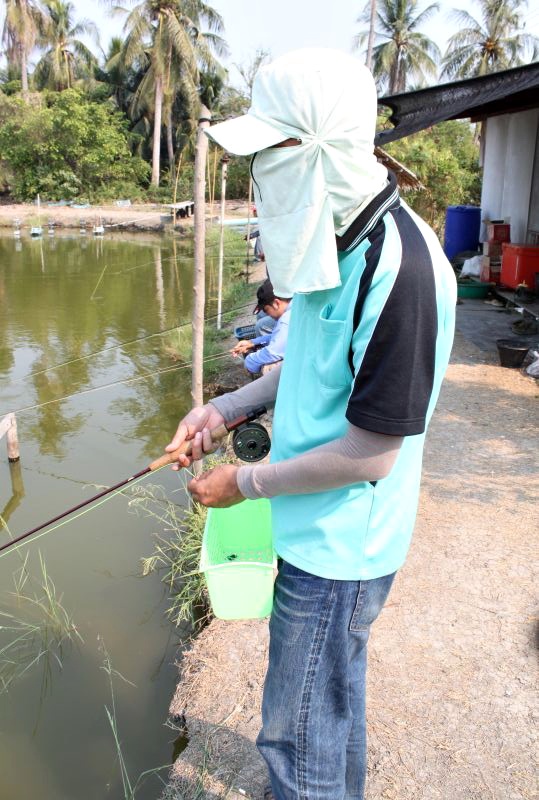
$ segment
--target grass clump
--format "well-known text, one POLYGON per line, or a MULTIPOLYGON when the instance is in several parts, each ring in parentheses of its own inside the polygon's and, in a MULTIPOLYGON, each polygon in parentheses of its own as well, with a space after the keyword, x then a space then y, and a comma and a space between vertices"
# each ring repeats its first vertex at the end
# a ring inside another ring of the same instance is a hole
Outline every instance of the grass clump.
POLYGON ((130 501, 130 505, 142 510, 149 516, 160 521, 163 527, 163 533, 154 533, 154 551, 150 556, 142 559, 142 574, 146 575, 152 572, 163 572, 162 579, 169 589, 169 606, 166 613, 176 626, 187 623, 194 628, 205 620, 209 613, 209 604, 206 586, 202 575, 198 570, 199 558, 207 512, 206 508, 197 503, 187 510, 177 505, 167 497, 163 488, 158 486, 137 487, 134 491, 135 497, 130 501))
POLYGON ((28 553, 18 570, 13 574, 14 590, 9 593, 15 608, 10 607, 0 611, 0 693, 7 692, 13 683, 38 664, 42 664, 43 674, 42 686, 46 689, 50 681, 54 662, 61 670, 63 665, 63 650, 68 643, 84 641, 73 620, 62 603, 62 595, 58 594, 40 552, 40 578, 34 578, 28 570, 28 553))
MULTIPOLYGON (((162 572, 162 580, 169 588, 169 606, 166 613, 176 626, 187 625, 195 631, 208 621, 211 614, 207 589, 203 574, 198 571, 202 541, 208 508, 194 502, 188 509, 175 503, 168 497, 164 487, 156 485, 139 485, 130 491, 129 506, 137 512, 141 512, 160 523, 160 531, 154 534, 154 551, 150 556, 141 559, 143 576, 153 572, 162 572)), ((233 456, 211 456, 205 460, 205 468, 210 469, 220 464, 237 462, 233 456)))

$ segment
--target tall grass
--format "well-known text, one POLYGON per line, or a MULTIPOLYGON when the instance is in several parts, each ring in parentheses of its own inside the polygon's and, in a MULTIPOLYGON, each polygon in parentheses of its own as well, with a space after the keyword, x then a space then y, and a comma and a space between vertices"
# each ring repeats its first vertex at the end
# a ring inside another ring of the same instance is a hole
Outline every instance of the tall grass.
POLYGON ((158 773, 165 769, 169 769, 171 765, 169 764, 143 771, 134 782, 130 776, 123 753, 118 725, 113 678, 118 678, 131 686, 136 686, 114 668, 102 637, 98 635, 98 646, 103 656, 103 662, 101 669, 107 674, 111 700, 111 705, 104 708, 112 731, 121 776, 124 800, 135 800, 137 792, 146 778, 156 776, 165 787, 166 783, 158 773))
MULTIPOLYGON (((178 626, 186 623, 195 631, 207 621, 210 615, 210 608, 206 585, 203 576, 198 570, 203 535, 207 514, 207 508, 195 502, 189 508, 176 504, 168 497, 164 487, 156 485, 138 485, 129 491, 129 506, 137 512, 145 514, 160 524, 160 530, 154 534, 154 551, 150 556, 141 559, 143 576, 153 572, 162 573, 162 581, 167 585, 169 592, 169 604, 166 614, 178 626)), ((234 456, 209 456, 204 463, 204 469, 210 469, 220 464, 237 462, 234 456)))
POLYGON ((169 589, 169 603, 166 614, 177 627, 186 622, 190 628, 194 629, 204 622, 209 612, 208 595, 203 577, 198 571, 201 545, 207 512, 206 508, 196 503, 189 509, 179 506, 168 498, 163 487, 155 485, 134 487, 129 505, 137 511, 142 512, 160 524, 160 531, 154 534, 154 551, 149 557, 141 559, 143 576, 153 572, 162 573, 162 581, 169 589))
POLYGON ((66 645, 78 641, 82 643, 83 639, 74 622, 62 603, 62 595, 58 593, 40 552, 40 578, 34 578, 28 568, 28 553, 22 561, 20 568, 13 573, 13 591, 7 593, 13 602, 4 605, 4 610, 0 610, 0 693, 8 691, 11 685, 22 677, 36 665, 41 664, 43 671, 42 687, 44 691, 49 685, 54 662, 61 670, 63 665, 63 653, 66 645))

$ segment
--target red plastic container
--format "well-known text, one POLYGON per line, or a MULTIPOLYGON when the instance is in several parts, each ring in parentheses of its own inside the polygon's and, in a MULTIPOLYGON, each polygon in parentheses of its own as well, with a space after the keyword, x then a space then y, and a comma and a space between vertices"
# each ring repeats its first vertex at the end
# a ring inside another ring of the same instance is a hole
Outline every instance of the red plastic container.
POLYGON ((510 225, 507 223, 487 223, 487 240, 490 242, 497 242, 501 243, 510 241, 510 225))
POLYGON ((500 280, 502 284, 511 288, 515 288, 519 285, 525 283, 530 290, 534 292, 535 284, 535 273, 539 273, 539 246, 535 246, 523 244, 503 243, 502 248, 502 264, 500 280))

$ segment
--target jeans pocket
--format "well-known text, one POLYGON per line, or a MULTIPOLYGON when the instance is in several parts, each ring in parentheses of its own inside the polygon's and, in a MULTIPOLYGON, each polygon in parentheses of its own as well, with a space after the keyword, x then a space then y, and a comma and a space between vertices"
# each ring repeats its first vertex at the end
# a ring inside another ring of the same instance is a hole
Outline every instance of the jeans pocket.
POLYGON ((364 632, 369 630, 370 626, 375 620, 380 612, 386 600, 390 590, 396 573, 370 580, 360 581, 355 607, 350 621, 349 628, 349 632, 364 632))

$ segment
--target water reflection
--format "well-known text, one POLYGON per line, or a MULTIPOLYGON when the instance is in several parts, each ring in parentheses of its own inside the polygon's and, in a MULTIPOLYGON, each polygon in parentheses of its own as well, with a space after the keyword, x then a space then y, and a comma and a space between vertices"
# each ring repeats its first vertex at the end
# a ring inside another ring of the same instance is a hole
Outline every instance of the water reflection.
POLYGON ((68 645, 83 641, 75 623, 63 604, 41 554, 39 556, 39 578, 35 577, 29 569, 29 553, 24 558, 18 554, 21 565, 12 575, 13 583, 12 590, 2 594, 3 601, 0 608, 0 694, 9 691, 13 683, 22 679, 29 670, 38 670, 41 676, 40 707, 44 697, 51 689, 53 670, 62 669, 68 645))
MULTIPOLYGON (((0 236, 0 415, 30 407, 17 415, 22 460, 10 467, 0 458, 0 509, 15 536, 95 494, 95 484, 110 485, 128 477, 158 455, 189 403, 190 370, 154 374, 175 365, 179 346, 189 349, 189 326, 177 328, 190 320, 192 274, 191 243, 140 237, 134 240, 70 236, 58 234, 35 241, 0 236), (124 382, 147 373, 153 376, 133 383, 124 382)), ((0 696, 0 798, 40 796, 40 800, 84 800, 123 796, 114 737, 104 707, 110 704, 97 641, 98 633, 106 640, 111 664, 137 686, 114 687, 122 749, 132 781, 142 771, 168 762, 175 734, 163 727, 176 676, 177 633, 164 618, 167 602, 158 575, 141 578, 140 558, 148 552, 154 524, 128 513, 126 498, 116 497, 39 539, 47 576, 54 575, 54 591, 44 582, 36 544, 30 544, 25 568, 30 576, 18 598, 13 576, 21 568, 20 551, 9 551, 0 561, 0 610, 11 615, 10 631, 1 631, 0 646, 11 666, 0 663, 0 677, 8 691, 0 696), (44 623, 60 604, 65 609, 64 630, 44 623), (72 638, 62 638, 62 630, 72 631, 72 638), (20 763, 33 765, 21 772, 20 763)), ((171 493, 178 488, 178 478, 169 471, 161 471, 159 478, 171 493)), ((159 792, 156 784, 141 787, 136 800, 152 800, 159 792)))
POLYGON ((25 495, 24 486, 20 461, 9 462, 9 467, 11 486, 11 496, 1 512, 0 517, 7 525, 11 516, 18 507, 25 495))

